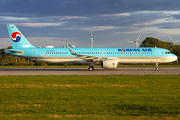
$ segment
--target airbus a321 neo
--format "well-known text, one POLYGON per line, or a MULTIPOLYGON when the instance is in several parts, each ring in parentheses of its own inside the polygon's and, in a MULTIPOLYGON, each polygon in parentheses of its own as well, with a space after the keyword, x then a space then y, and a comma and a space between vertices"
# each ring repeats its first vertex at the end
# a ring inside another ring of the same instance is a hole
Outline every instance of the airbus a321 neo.
POLYGON ((86 48, 88 47, 80 48, 73 48, 69 46, 71 45, 66 44, 66 47, 59 48, 49 47, 36 47, 31 44, 17 28, 16 26, 12 24, 8 24, 7 27, 12 47, 12 49, 8 49, 4 51, 7 53, 16 56, 25 58, 31 60, 35 61, 39 61, 53 63, 81 63, 90 64, 89 68, 88 69, 89 71, 93 71, 94 69, 93 65, 97 64, 105 68, 109 69, 116 68, 119 63, 152 63, 156 64, 156 70, 158 70, 158 63, 167 63, 172 62, 177 60, 177 56, 173 54, 168 50, 162 48, 142 47, 138 48, 132 47, 128 47, 104 48, 86 48))

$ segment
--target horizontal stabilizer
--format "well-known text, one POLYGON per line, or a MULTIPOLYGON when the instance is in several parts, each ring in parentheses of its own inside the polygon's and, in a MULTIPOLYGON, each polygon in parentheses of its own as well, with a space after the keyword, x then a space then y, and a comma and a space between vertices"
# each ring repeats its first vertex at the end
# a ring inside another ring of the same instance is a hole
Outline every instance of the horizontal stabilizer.
POLYGON ((7 50, 9 49, 5 50, 5 52, 9 53, 13 53, 24 54, 24 51, 16 50, 7 50))

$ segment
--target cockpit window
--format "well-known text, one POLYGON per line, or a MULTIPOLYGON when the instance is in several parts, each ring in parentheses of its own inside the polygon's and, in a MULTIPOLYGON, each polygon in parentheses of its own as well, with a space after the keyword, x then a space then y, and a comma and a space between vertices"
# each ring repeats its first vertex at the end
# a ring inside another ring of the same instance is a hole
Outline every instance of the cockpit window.
POLYGON ((165 52, 165 54, 171 54, 171 52, 165 52))

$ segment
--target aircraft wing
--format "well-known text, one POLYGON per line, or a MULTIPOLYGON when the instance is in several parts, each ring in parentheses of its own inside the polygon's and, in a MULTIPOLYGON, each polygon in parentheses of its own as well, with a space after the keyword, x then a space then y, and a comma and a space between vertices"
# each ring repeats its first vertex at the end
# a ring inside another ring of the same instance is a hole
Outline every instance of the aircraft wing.
POLYGON ((70 45, 66 44, 66 46, 69 50, 72 55, 76 55, 79 59, 82 59, 88 61, 98 62, 103 59, 101 58, 103 57, 97 57, 85 55, 76 54, 71 48, 70 45))

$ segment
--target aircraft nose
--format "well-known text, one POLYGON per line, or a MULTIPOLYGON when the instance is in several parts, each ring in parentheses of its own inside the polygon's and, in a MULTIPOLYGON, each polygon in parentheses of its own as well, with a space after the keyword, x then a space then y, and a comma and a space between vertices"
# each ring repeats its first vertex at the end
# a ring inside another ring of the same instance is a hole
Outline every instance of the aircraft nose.
POLYGON ((179 58, 175 55, 172 56, 173 61, 177 61, 178 59, 179 58))

